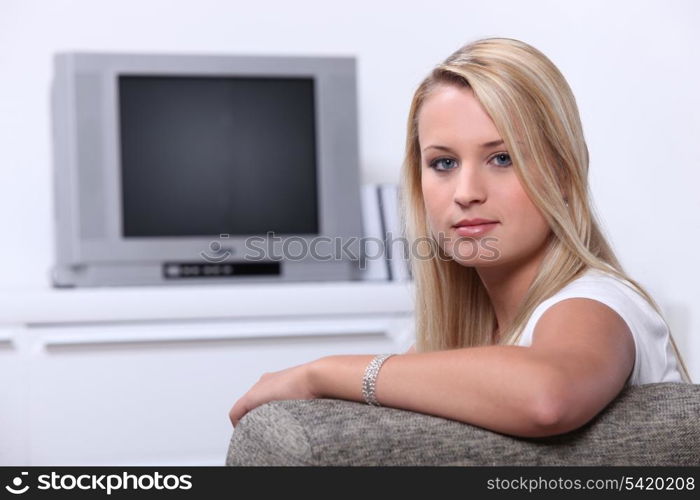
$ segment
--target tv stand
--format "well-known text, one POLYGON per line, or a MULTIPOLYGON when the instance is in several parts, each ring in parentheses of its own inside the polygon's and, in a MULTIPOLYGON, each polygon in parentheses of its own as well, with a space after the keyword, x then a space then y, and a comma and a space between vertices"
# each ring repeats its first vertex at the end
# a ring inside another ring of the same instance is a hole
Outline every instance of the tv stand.
POLYGON ((354 281, 165 287, 119 287, 31 290, 0 293, 4 307, 0 313, 0 380, 13 382, 0 384, 0 411, 1 431, 0 465, 223 465, 232 429, 227 412, 264 372, 275 371, 333 354, 404 352, 412 343, 412 283, 354 281))

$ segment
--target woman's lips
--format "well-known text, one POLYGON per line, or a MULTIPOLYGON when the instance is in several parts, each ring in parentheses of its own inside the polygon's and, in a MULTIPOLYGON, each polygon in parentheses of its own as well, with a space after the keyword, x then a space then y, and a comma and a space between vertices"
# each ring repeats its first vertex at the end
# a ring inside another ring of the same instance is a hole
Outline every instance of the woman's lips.
POLYGON ((475 225, 469 225, 455 226, 455 232, 461 236, 480 236, 492 230, 499 222, 493 222, 491 223, 487 223, 475 225))

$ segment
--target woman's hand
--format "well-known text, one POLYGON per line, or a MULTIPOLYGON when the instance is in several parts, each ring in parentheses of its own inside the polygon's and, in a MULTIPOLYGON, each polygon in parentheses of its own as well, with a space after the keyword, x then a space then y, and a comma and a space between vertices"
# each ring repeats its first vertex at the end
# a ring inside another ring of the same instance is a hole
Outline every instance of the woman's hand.
POLYGON ((264 373, 251 389, 236 401, 229 413, 229 417, 234 428, 246 413, 259 406, 270 401, 277 400, 310 399, 314 399, 319 397, 312 386, 311 371, 312 362, 299 365, 276 372, 264 373))

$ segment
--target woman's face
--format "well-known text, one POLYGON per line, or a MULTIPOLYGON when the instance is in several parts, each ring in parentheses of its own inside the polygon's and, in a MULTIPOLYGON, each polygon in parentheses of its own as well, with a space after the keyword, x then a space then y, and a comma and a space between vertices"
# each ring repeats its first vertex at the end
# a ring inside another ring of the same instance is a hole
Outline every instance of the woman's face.
POLYGON ((490 267, 529 261, 539 256, 551 231, 546 221, 524 191, 512 165, 510 157, 494 124, 468 87, 441 84, 424 102, 418 117, 418 129, 421 154, 421 184, 430 230, 446 253, 464 266, 490 267), (488 229, 485 233, 454 226, 463 220, 478 218, 496 222, 483 228, 488 229))

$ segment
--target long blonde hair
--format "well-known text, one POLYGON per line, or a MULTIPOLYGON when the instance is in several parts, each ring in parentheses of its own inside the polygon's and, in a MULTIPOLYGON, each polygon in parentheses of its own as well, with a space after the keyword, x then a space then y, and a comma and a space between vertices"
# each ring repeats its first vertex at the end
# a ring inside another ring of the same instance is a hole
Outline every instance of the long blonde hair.
MULTIPOLYGON (((399 199, 402 213, 402 228, 410 246, 419 255, 433 254, 433 258, 418 258, 410 253, 409 262, 415 286, 416 351, 421 352, 484 345, 516 345, 528 320, 537 306, 590 268, 594 268, 626 281, 650 303, 669 327, 660 308, 642 286, 626 274, 601 231, 591 201, 588 184, 589 156, 574 95, 560 71, 543 53, 521 41, 508 38, 487 38, 474 41, 460 48, 432 70, 415 91, 408 116, 406 150, 402 171, 399 199), (421 186, 421 159, 418 131, 418 115, 425 100, 441 84, 469 87, 490 117, 505 143, 523 188, 548 222, 552 233, 547 245, 545 258, 512 323, 500 331, 498 340, 492 338, 497 325, 494 309, 475 268, 463 266, 446 256, 433 237, 428 226, 421 186)), ((686 382, 693 383, 672 335, 671 342, 686 382)))

